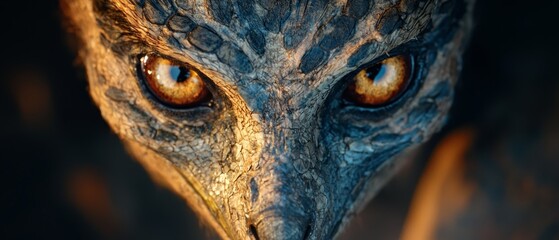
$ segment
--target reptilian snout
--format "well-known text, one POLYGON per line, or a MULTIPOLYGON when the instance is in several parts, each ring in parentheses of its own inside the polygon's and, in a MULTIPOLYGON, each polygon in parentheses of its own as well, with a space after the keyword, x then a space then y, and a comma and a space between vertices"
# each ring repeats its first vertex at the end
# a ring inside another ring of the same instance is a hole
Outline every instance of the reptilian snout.
MULTIPOLYGON (((250 199, 250 208, 247 221, 249 229, 254 238, 259 239, 279 240, 288 239, 308 239, 321 210, 317 208, 316 195, 320 190, 319 178, 318 163, 319 155, 313 133, 317 126, 316 121, 302 121, 293 122, 292 117, 287 113, 281 112, 277 114, 269 114, 263 118, 263 144, 255 169, 249 173, 249 189, 247 199, 250 199)), ((278 104, 270 103, 265 106, 273 106, 278 104)), ((268 113, 273 112, 268 108, 268 113)))
MULTIPOLYGON (((293 178, 277 169, 253 178, 259 180, 251 180, 251 195, 253 201, 248 221, 251 234, 257 239, 307 239, 314 225, 315 203, 305 194, 300 194, 298 190, 303 186, 307 185, 301 179, 293 178)), ((312 192, 309 187, 308 193, 312 192)))

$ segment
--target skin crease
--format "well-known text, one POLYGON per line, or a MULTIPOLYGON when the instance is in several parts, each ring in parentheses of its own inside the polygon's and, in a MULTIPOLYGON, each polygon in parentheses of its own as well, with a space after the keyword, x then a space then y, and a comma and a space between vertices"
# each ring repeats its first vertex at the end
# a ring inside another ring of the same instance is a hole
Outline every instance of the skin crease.
POLYGON ((82 43, 78 53, 87 71, 91 95, 106 120, 131 152, 157 180, 182 196, 206 224, 210 226, 224 239, 334 239, 401 164, 405 154, 427 139, 441 127, 451 104, 453 89, 460 71, 461 57, 471 24, 472 1, 455 0, 439 1, 278 1, 266 1, 80 0, 69 0, 60 2, 73 32, 82 43), (138 71, 139 57, 150 52, 192 65, 209 78, 207 84, 213 96, 211 106, 175 109, 160 103, 147 91, 138 71), (342 101, 347 75, 397 53, 413 55, 415 68, 411 85, 395 102, 377 108, 364 108, 342 101))

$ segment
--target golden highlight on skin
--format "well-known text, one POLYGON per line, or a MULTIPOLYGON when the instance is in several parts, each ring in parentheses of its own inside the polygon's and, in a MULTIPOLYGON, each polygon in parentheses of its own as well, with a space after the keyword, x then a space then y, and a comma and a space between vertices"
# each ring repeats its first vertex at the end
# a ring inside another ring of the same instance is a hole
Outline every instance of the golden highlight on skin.
POLYGON ((201 76, 191 67, 185 64, 178 63, 175 61, 155 55, 148 55, 141 58, 142 71, 146 84, 152 93, 161 101, 166 104, 177 107, 187 107, 199 103, 208 97, 209 92, 201 76))
POLYGON ((398 55, 398 56, 388 58, 372 66, 359 71, 353 78, 351 85, 347 88, 345 93, 346 99, 361 105, 372 106, 378 106, 390 103, 398 97, 406 88, 409 82, 411 73, 411 66, 409 56, 398 55))

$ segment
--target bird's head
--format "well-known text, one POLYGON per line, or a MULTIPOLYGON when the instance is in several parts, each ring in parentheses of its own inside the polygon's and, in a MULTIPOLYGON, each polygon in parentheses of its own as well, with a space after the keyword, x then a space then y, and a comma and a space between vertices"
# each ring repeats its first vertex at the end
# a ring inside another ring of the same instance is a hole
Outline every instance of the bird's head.
POLYGON ((461 64, 461 56, 470 25, 472 1, 464 0, 374 0, 281 0, 66 0, 62 5, 82 45, 79 53, 87 73, 91 94, 105 119, 134 155, 153 175, 186 199, 199 216, 224 239, 326 239, 335 237, 349 220, 382 185, 401 162, 402 154, 427 139, 440 128, 449 109, 461 64))

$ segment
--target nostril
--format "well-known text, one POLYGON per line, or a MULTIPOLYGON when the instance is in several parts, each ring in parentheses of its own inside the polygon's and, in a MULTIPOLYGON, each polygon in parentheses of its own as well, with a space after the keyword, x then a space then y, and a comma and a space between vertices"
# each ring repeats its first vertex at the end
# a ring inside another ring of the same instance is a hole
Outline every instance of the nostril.
POLYGON ((251 239, 256 240, 269 240, 273 239, 282 240, 307 240, 311 238, 314 230, 314 226, 313 221, 308 219, 302 219, 302 217, 292 217, 281 218, 275 217, 263 219, 256 224, 252 221, 248 222, 248 235, 252 235, 251 239))
MULTIPOLYGON (((250 231, 253 236, 255 240, 260 240, 260 238, 258 234, 258 231, 255 225, 253 224, 252 223, 249 227, 250 231)), ((306 240, 310 238, 309 237, 312 231, 312 225, 310 224, 308 224, 305 229, 305 231, 302 240, 306 240)))
POLYGON ((307 226, 303 236, 304 236, 303 239, 304 240, 308 239, 311 233, 312 229, 312 225, 309 223, 307 226))
POLYGON ((256 227, 255 228, 254 224, 251 224, 249 228, 251 233, 253 236, 255 240, 260 240, 256 227))

